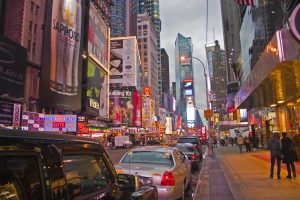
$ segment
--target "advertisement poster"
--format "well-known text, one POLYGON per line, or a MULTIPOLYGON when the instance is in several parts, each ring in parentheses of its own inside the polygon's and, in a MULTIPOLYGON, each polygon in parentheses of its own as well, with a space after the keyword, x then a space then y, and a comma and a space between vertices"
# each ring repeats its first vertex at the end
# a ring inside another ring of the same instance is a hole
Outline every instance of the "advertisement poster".
POLYGON ((110 118, 112 121, 114 125, 120 125, 120 124, 129 126, 133 126, 134 109, 133 96, 133 91, 127 90, 110 90, 110 96, 109 94, 110 102, 110 110, 109 108, 110 114, 110 118))
POLYGON ((24 111, 22 117, 22 130, 29 131, 44 131, 44 118, 45 118, 44 114, 32 112, 30 112, 24 111))
POLYGON ((88 62, 87 81, 86 85, 87 85, 87 108, 87 112, 92 115, 97 116, 108 118, 108 75, 106 71, 100 67, 90 60, 88 62))
POLYGON ((172 134, 172 129, 173 131, 172 124, 172 117, 166 117, 166 129, 165 134, 172 134))
POLYGON ((110 79, 110 83, 116 87, 114 88, 118 88, 132 86, 137 86, 137 77, 138 75, 136 70, 137 62, 136 56, 137 52, 136 47, 136 40, 135 38, 131 38, 127 39, 123 38, 125 39, 111 39, 110 42, 110 70, 111 74, 110 79))
POLYGON ((54 132, 76 132, 77 128, 77 115, 45 115, 44 122, 45 131, 54 132))
POLYGON ((82 43, 82 29, 83 25, 82 21, 84 12, 82 12, 84 5, 82 0, 53 0, 48 2, 47 7, 52 8, 47 11, 43 53, 44 53, 42 65, 43 64, 41 82, 41 104, 46 107, 59 108, 74 111, 80 111, 81 107, 81 63, 80 65, 81 53, 80 51, 82 43))
POLYGON ((133 103, 134 107, 133 122, 133 126, 138 126, 138 127, 142 125, 142 98, 140 93, 136 91, 134 91, 134 101, 133 103))
POLYGON ((12 97, 18 98, 23 97, 24 93, 24 87, 25 73, 27 61, 27 54, 26 49, 10 40, 0 35, 0 91, 0 95, 6 94, 12 97))
POLYGON ((14 116, 13 118, 14 110, 14 104, 12 103, 4 102, 0 101, 0 125, 9 126, 13 126, 14 116))
POLYGON ((95 59, 97 59, 104 67, 108 68, 109 63, 108 59, 109 53, 109 42, 108 27, 96 9, 93 3, 90 3, 89 16, 88 37, 88 53, 93 55, 95 59))

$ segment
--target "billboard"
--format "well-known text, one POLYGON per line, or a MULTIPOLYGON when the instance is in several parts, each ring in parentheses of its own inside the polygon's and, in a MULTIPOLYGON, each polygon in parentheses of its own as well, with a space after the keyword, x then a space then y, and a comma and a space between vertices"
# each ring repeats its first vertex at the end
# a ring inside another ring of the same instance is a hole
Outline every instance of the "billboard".
POLYGON ((193 107, 187 107, 187 120, 190 121, 194 121, 195 119, 195 108, 193 107))
POLYGON ((151 89, 150 86, 144 86, 144 94, 146 97, 150 97, 151 93, 151 89))
POLYGON ((132 109, 134 109, 133 118, 133 126, 142 126, 142 98, 140 93, 136 91, 134 91, 134 99, 133 104, 134 108, 132 109))
POLYGON ((104 69, 99 66, 98 66, 90 59, 88 59, 87 76, 86 86, 87 88, 86 92, 87 100, 87 112, 95 116, 99 116, 101 117, 108 118, 108 74, 104 69))
POLYGON ((40 113, 31 112, 25 111, 22 116, 22 130, 29 131, 44 131, 44 121, 45 115, 40 113))
POLYGON ((172 117, 166 117, 166 127, 165 134, 172 134, 172 129, 173 131, 172 124, 172 117))
POLYGON ((138 54, 136 38, 134 37, 128 37, 126 38, 112 38, 110 41, 110 73, 111 71, 110 79, 110 83, 112 86, 112 88, 118 88, 134 86, 139 86, 139 81, 138 83, 139 76, 137 68, 140 66, 137 58, 138 54))
POLYGON ((100 62, 103 66, 102 67, 108 68, 109 64, 109 31, 108 27, 101 16, 100 15, 93 3, 90 3, 89 14, 88 38, 88 51, 89 55, 93 56, 93 58, 100 62))
POLYGON ((84 1, 80 0, 53 0, 51 1, 47 1, 47 7, 49 9, 46 15, 44 41, 41 82, 40 95, 41 93, 41 102, 44 107, 61 108, 67 110, 80 111, 81 107, 81 55, 80 48, 81 50, 82 42, 83 13, 84 1))
POLYGON ((76 132, 77 126, 77 115, 45 115, 44 120, 44 125, 45 131, 52 132, 76 132))
POLYGON ((4 101, 0 101, 0 125, 9 126, 11 126, 17 128, 20 126, 21 122, 20 123, 21 109, 21 104, 5 102, 4 101))
POLYGON ((112 121, 113 125, 122 125, 133 126, 134 108, 133 97, 133 93, 135 92, 128 90, 110 90, 110 96, 109 94, 110 101, 109 108, 110 113, 109 117, 112 121))
POLYGON ((24 86, 25 74, 27 59, 27 54, 26 49, 10 40, 0 35, 0 91, 0 95, 6 94, 12 97, 18 98, 23 97, 24 93, 24 86))

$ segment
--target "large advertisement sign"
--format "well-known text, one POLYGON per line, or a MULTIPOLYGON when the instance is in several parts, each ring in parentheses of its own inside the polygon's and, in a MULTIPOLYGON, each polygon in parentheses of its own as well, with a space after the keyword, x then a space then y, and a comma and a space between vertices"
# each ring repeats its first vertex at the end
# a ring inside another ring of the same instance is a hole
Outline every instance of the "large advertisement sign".
POLYGON ((172 134, 172 128, 173 130, 172 125, 172 117, 166 117, 166 129, 165 134, 172 134))
POLYGON ((190 121, 194 121, 195 119, 195 108, 193 107, 187 107, 187 120, 190 121))
POLYGON ((133 103, 134 105, 133 122, 133 126, 141 126, 142 124, 142 98, 140 93, 136 91, 134 93, 134 99, 133 103))
POLYGON ((75 115, 45 115, 44 122, 45 131, 54 132, 76 132, 77 126, 77 116, 75 115))
POLYGON ((27 58, 26 49, 6 38, 0 35, 0 95, 6 94, 12 97, 18 98, 23 97, 24 91, 24 81, 27 58))
POLYGON ((186 96, 193 96, 193 82, 191 81, 187 82, 182 83, 184 84, 185 97, 186 96))
POLYGON ((86 82, 87 88, 86 94, 87 98, 87 111, 88 113, 93 115, 107 118, 108 116, 108 75, 106 71, 100 67, 95 64, 94 62, 89 59, 88 61, 87 76, 87 84, 86 82))
POLYGON ((45 115, 40 113, 30 112, 24 111, 22 117, 22 130, 31 131, 44 131, 44 121, 45 115))
POLYGON ((110 82, 113 87, 118 88, 132 86, 137 86, 137 79, 138 75, 136 71, 137 62, 136 55, 137 57, 136 43, 136 39, 134 38, 125 38, 121 39, 111 39, 110 42, 110 70, 111 74, 110 78, 110 82))
POLYGON ((81 107, 81 67, 80 62, 81 56, 80 48, 82 44, 82 30, 83 22, 82 24, 83 15, 82 10, 84 1, 80 0, 53 0, 48 2, 47 8, 53 8, 46 14, 46 24, 44 41, 43 58, 43 63, 41 83, 41 99, 43 106, 55 108, 62 108, 68 110, 79 111, 81 107))
POLYGON ((88 52, 103 65, 108 68, 109 63, 108 59, 109 53, 109 42, 108 27, 101 16, 100 15, 93 3, 90 3, 89 13, 89 17, 88 38, 88 52))
POLYGON ((110 90, 110 96, 109 94, 110 102, 110 107, 109 112, 110 110, 110 116, 109 116, 112 121, 114 125, 123 124, 121 125, 133 126, 134 109, 133 96, 133 91, 127 90, 110 90))
POLYGON ((20 128, 19 127, 21 123, 20 121, 21 111, 21 104, 13 103, 11 103, 0 101, 0 125, 9 126, 16 128, 20 128))

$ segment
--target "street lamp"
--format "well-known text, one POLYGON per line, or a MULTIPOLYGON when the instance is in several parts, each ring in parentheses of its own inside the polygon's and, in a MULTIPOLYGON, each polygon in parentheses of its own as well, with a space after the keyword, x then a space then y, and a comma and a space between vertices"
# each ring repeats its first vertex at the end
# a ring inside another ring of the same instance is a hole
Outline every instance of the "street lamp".
MULTIPOLYGON (((206 92, 206 96, 207 110, 209 110, 210 109, 208 96, 209 96, 208 90, 207 75, 204 63, 198 58, 196 57, 192 57, 188 59, 191 59, 189 60, 194 59, 200 62, 202 67, 203 67, 204 74, 205 80, 206 92)), ((209 131, 209 136, 208 153, 210 155, 212 155, 212 141, 211 134, 209 131)), ((181 56, 180 59, 182 61, 186 61, 187 58, 183 56, 181 56)), ((207 122, 209 128, 210 125, 210 120, 208 118, 207 122)))

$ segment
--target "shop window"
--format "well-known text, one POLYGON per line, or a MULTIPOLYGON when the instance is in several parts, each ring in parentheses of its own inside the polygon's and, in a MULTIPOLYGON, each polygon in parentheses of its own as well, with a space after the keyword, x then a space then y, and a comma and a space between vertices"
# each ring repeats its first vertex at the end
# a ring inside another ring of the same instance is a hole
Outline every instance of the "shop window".
POLYGON ((102 157, 94 155, 66 155, 63 159, 66 175, 70 199, 83 199, 100 191, 106 189, 110 187, 114 181, 113 177, 107 167, 102 157))
POLYGON ((37 158, 33 156, 0 156, 0 199, 23 199, 38 200, 43 199, 42 190, 43 192, 40 175, 40 170, 38 165, 37 158))

